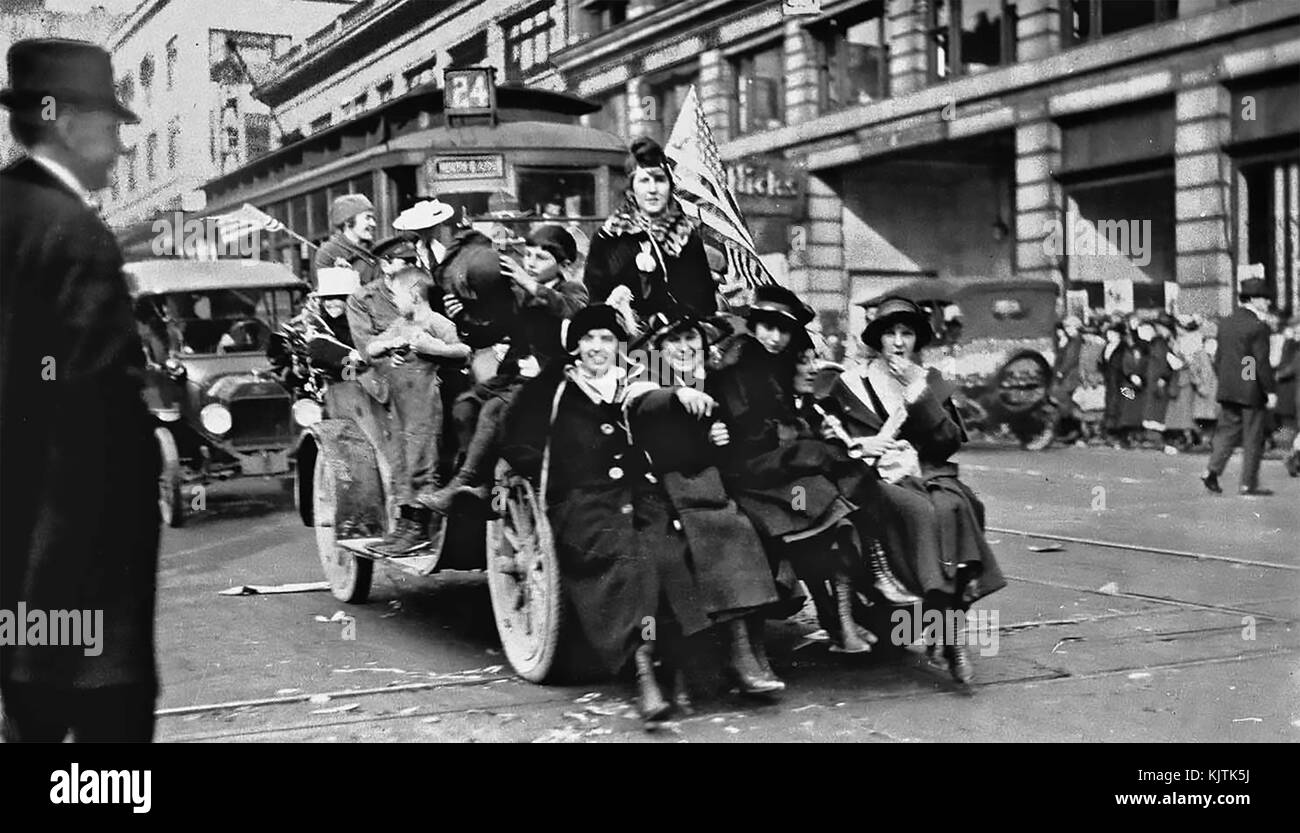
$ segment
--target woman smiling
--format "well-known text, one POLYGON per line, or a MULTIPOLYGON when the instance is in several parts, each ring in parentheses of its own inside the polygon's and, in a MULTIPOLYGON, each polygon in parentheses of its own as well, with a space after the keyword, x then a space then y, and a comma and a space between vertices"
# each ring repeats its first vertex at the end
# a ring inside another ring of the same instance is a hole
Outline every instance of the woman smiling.
POLYGON ((618 309, 631 329, 641 331, 644 320, 657 313, 678 314, 683 310, 704 318, 716 312, 716 289, 701 236, 675 197, 671 170, 660 146, 653 139, 643 138, 633 141, 626 167, 630 183, 625 202, 606 222, 592 240, 583 278, 593 302, 608 304, 618 309))

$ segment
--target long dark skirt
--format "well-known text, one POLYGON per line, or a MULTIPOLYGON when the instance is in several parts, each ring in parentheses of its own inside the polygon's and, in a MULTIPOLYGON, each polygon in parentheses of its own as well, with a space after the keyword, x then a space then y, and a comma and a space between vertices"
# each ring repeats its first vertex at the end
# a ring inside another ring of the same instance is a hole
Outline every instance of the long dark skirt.
POLYGON ((689 636, 713 625, 684 534, 675 526, 673 512, 663 489, 654 484, 640 483, 619 489, 575 489, 550 507, 549 514, 566 592, 585 636, 610 674, 619 673, 641 642, 652 641, 671 630, 689 636))
POLYGON ((907 477, 896 484, 882 483, 880 502, 870 508, 870 528, 864 529, 864 534, 873 534, 882 541, 890 569, 908 591, 943 606, 964 609, 972 602, 1005 586, 1005 580, 984 535, 984 507, 972 491, 956 477, 944 473, 919 478, 907 477))

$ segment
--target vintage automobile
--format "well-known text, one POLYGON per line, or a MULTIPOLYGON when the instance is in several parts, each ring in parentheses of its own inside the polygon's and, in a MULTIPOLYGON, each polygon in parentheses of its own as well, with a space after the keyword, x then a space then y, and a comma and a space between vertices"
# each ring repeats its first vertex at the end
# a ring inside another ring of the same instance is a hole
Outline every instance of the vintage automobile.
POLYGON ((310 399, 296 399, 273 374, 265 352, 272 332, 300 307, 309 287, 279 263, 249 260, 193 260, 171 259, 130 262, 125 267, 132 290, 137 324, 146 351, 146 400, 160 424, 155 432, 163 461, 159 500, 165 523, 179 528, 199 493, 196 488, 214 482, 250 478, 277 479, 286 491, 291 490, 297 448, 306 429, 322 418, 320 405, 310 399))
POLYGON ((931 314, 936 339, 923 350, 922 361, 939 369, 960 388, 954 399, 969 428, 992 434, 1005 425, 1027 450, 1043 450, 1052 443, 1057 410, 1050 396, 1059 287, 1053 280, 1037 280, 949 282, 936 279, 916 280, 860 303, 871 314, 874 306, 886 295, 900 295, 921 305, 931 314), (952 306, 958 308, 960 325, 954 325, 952 306))
POLYGON ((395 518, 391 469, 386 454, 386 420, 382 408, 355 380, 330 383, 324 394, 328 417, 313 425, 297 450, 298 504, 302 522, 315 530, 317 554, 334 597, 349 604, 362 604, 368 599, 375 563, 418 577, 445 570, 486 571, 497 628, 507 659, 520 676, 535 683, 582 674, 585 647, 565 609, 558 563, 547 516, 536 485, 500 465, 489 504, 470 497, 458 498, 445 524, 435 524, 433 547, 411 556, 384 558, 367 549, 389 530, 395 518))

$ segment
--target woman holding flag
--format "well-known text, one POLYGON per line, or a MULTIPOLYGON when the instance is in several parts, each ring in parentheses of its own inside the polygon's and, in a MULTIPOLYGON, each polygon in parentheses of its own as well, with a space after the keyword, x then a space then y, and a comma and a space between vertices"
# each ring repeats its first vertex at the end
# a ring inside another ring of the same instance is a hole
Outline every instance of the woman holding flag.
POLYGON ((641 332, 644 321, 656 314, 678 315, 685 311, 704 319, 717 312, 715 284, 699 230, 683 210, 676 197, 672 173, 661 146, 651 138, 638 138, 632 142, 626 168, 630 184, 625 202, 593 237, 583 278, 593 303, 606 303, 619 310, 632 336, 641 332))

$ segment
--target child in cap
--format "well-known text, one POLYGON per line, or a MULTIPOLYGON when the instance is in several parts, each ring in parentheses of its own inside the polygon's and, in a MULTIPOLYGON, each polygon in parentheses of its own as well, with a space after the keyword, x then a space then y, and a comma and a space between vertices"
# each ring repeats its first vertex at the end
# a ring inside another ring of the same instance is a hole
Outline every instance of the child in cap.
POLYGON ((443 411, 436 360, 469 358, 469 348, 461 343, 452 321, 432 310, 427 297, 433 282, 419 267, 409 267, 393 276, 393 297, 399 314, 383 332, 368 342, 365 349, 372 366, 386 382, 392 441, 389 450, 396 496, 400 515, 392 534, 370 549, 383 556, 410 555, 430 547, 429 526, 432 514, 417 501, 418 494, 435 490, 443 411))

